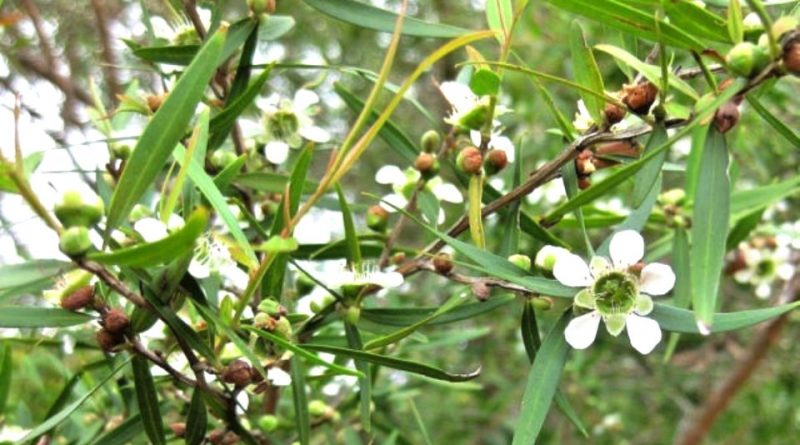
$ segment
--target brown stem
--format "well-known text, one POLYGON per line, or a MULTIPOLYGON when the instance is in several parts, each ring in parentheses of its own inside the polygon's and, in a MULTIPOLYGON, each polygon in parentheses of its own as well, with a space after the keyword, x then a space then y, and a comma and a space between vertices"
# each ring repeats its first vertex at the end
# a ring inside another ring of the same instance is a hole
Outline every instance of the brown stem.
MULTIPOLYGON (((788 320, 789 312, 770 322, 764 329, 760 331, 749 347, 739 360, 734 369, 722 383, 711 392, 703 404, 693 412, 687 414, 686 419, 691 422, 682 432, 674 443, 676 445, 696 445, 701 444, 716 420, 725 410, 735 396, 744 386, 765 358, 770 347, 776 343, 782 330, 788 320)), ((779 300, 786 303, 798 300, 800 296, 800 274, 797 274, 785 285, 779 300)))
POLYGON ((119 78, 119 74, 116 67, 117 62, 112 43, 113 39, 108 22, 107 12, 103 0, 91 0, 92 7, 97 21, 97 31, 99 35, 101 46, 101 55, 104 62, 103 71, 107 86, 110 91, 108 95, 112 104, 116 104, 118 100, 118 95, 123 93, 119 78))

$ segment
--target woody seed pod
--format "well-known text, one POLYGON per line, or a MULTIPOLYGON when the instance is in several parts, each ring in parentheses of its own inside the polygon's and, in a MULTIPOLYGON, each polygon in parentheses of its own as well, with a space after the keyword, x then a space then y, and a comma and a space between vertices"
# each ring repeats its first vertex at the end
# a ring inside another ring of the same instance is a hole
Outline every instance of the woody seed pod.
POLYGON ((238 387, 246 386, 251 380, 251 368, 249 364, 242 360, 237 359, 228 365, 223 371, 221 377, 224 382, 233 384, 238 387))
POLYGON ((508 158, 506 152, 500 150, 495 149, 488 151, 485 159, 484 166, 485 170, 488 175, 492 175, 497 173, 502 170, 507 166, 508 162, 508 158))
POLYGON ((124 311, 115 308, 108 311, 103 317, 103 322, 105 329, 114 334, 122 334, 130 325, 130 321, 124 311))
POLYGON ((626 111, 621 107, 615 104, 611 103, 607 103, 604 108, 604 113, 606 124, 609 126, 613 125, 621 121, 625 117, 626 111))
POLYGON ((64 297, 61 301, 61 307, 66 310, 77 311, 91 305, 94 295, 94 286, 85 286, 78 289, 74 292, 64 297))
POLYGON ((483 162, 481 151, 472 145, 461 150, 458 155, 456 161, 457 167, 463 172, 467 174, 476 174, 480 172, 483 162))
POLYGON ((657 96, 658 92, 658 88, 651 82, 645 82, 631 86, 626 86, 622 89, 624 93, 623 102, 633 113, 640 115, 646 115, 649 111, 657 96))
POLYGON ((450 255, 446 253, 438 253, 433 260, 433 264, 436 271, 441 274, 445 275, 449 274, 452 270, 454 266, 450 255))
POLYGON ((124 338, 122 335, 113 333, 105 329, 102 329, 96 332, 96 340, 101 349, 106 352, 113 352, 116 346, 120 345, 124 342, 124 338))

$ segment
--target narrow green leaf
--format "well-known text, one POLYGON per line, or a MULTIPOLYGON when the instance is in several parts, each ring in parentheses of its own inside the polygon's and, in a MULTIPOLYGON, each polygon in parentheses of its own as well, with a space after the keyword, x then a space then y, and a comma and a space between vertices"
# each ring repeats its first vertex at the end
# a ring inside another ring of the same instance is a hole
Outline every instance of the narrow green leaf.
POLYGON ((343 224, 345 232, 345 239, 348 249, 348 264, 357 269, 361 267, 362 260, 360 248, 353 218, 345 196, 340 185, 337 183, 335 187, 339 202, 340 209, 342 214, 343 224))
MULTIPOLYGON (((711 327, 710 332, 715 333, 725 332, 743 329, 774 318, 800 307, 800 301, 788 304, 761 309, 724 313, 716 313, 713 317, 714 323, 711 327)), ((663 330, 674 332, 696 334, 700 333, 696 320, 692 311, 662 304, 656 303, 653 312, 648 317, 655 319, 663 330)))
POLYGON ((765 210, 764 208, 757 208, 752 212, 737 220, 729 232, 726 242, 726 252, 735 249, 739 244, 741 242, 747 239, 754 229, 755 230, 762 221, 765 210))
POLYGON ((740 190, 733 193, 731 199, 731 215, 732 219, 739 219, 758 209, 763 209, 770 206, 783 199, 800 193, 800 176, 795 176, 784 181, 776 183, 745 190, 740 190))
POLYGON ((511 0, 487 0, 485 12, 489 28, 497 33, 497 38, 501 44, 510 36, 513 20, 513 12, 511 0))
POLYGON ((778 118, 762 105, 758 99, 752 95, 747 95, 746 98, 748 102, 765 121, 775 130, 789 142, 790 142, 795 149, 800 149, 800 136, 790 127, 785 124, 782 120, 778 118))
MULTIPOLYGON (((175 65, 190 65, 194 60, 200 49, 200 45, 179 45, 148 47, 141 47, 129 41, 124 41, 128 46, 132 48, 133 54, 142 59, 150 62, 161 63, 165 63, 175 65)), ((219 60, 220 62, 227 59, 233 55, 245 41, 255 26, 255 21, 250 18, 246 18, 232 24, 228 30, 226 40, 219 60)))
POLYGON ((669 23, 689 35, 699 39, 705 39, 717 42, 725 43, 729 43, 729 35, 726 28, 726 21, 721 17, 704 6, 701 6, 689 0, 672 0, 668 2, 661 2, 669 19, 669 23))
POLYGON ((207 429, 207 414, 202 392, 195 387, 186 417, 186 424, 185 441, 186 445, 200 445, 204 440, 207 429))
POLYGON ((464 301, 464 296, 460 294, 456 294, 452 296, 434 312, 430 315, 410 325, 386 335, 370 341, 362 348, 366 350, 373 350, 395 343, 412 334, 417 330, 444 314, 455 308, 464 301))
POLYGON ((412 361, 356 350, 331 346, 315 344, 309 344, 304 346, 310 350, 328 353, 349 358, 365 360, 374 364, 425 376, 435 379, 452 382, 456 382, 467 381, 475 378, 480 374, 481 368, 469 373, 457 374, 449 373, 437 368, 412 361))
MULTIPOLYGON (((247 237, 242 230, 239 222, 228 207, 227 200, 214 183, 214 182, 197 160, 192 158, 189 162, 188 170, 188 174, 191 180, 209 202, 223 221, 241 250, 249 262, 248 266, 254 266, 258 261, 247 237)), ((182 164, 185 160, 185 149, 180 145, 175 145, 173 153, 175 160, 182 164)))
MULTIPOLYGON (((305 3, 323 13, 336 19, 359 27, 371 29, 383 32, 393 32, 397 17, 395 13, 364 3, 352 0, 304 0, 305 3)), ((442 38, 458 37, 469 31, 449 25, 431 23, 410 17, 405 17, 403 23, 402 34, 414 36, 442 38)))
MULTIPOLYGON (((612 56, 619 61, 628 65, 640 73, 647 79, 655 85, 659 86, 663 84, 661 68, 660 66, 649 64, 641 61, 636 57, 623 49, 609 44, 599 44, 594 47, 612 56)), ((699 97, 698 93, 686 82, 673 73, 669 73, 667 79, 670 86, 696 101, 699 97)))
MULTIPOLYGON (((661 172, 669 150, 664 150, 647 162, 637 174, 634 178, 633 202, 632 203, 633 208, 639 208, 649 196, 652 196, 652 190, 657 187, 660 189, 661 185, 661 172)), ((652 150, 662 145, 668 138, 666 128, 662 125, 656 124, 647 143, 643 154, 646 155, 652 150)), ((660 190, 656 190, 657 195, 660 190)))
POLYGON ((2 306, 0 309, 0 327, 5 328, 33 328, 56 327, 68 327, 87 323, 95 319, 93 317, 83 313, 70 311, 58 308, 50 308, 30 306, 2 306))
MULTIPOLYGON (((562 182, 568 199, 573 199, 578 192, 578 176, 574 163, 571 162, 566 164, 561 168, 562 182)), ((574 211, 574 215, 582 235, 587 254, 590 256, 594 255, 592 243, 587 232, 583 212, 581 208, 576 208, 574 211)))
POLYGON ((216 363, 218 360, 216 355, 208 343, 201 338, 196 331, 195 331, 179 317, 175 313, 169 306, 160 301, 149 287, 145 287, 144 291, 142 295, 148 302, 158 315, 176 336, 180 338, 201 355, 212 363, 216 363))
POLYGON ((140 137, 132 154, 128 161, 112 197, 105 231, 109 233, 122 222, 147 189, 151 187, 175 147, 183 135, 197 105, 203 97, 206 87, 221 60, 221 56, 227 33, 227 29, 221 29, 211 36, 186 70, 181 76, 140 137))
POLYGON ((295 415, 295 420, 301 445, 309 445, 310 441, 310 419, 306 392, 305 373, 304 366, 301 360, 297 357, 292 357, 291 362, 292 390, 295 415))
POLYGON ((0 415, 4 415, 7 401, 10 392, 13 366, 12 348, 8 342, 3 342, 2 354, 0 356, 0 415))
POLYGON ((159 408, 158 395, 149 369, 150 365, 146 358, 137 355, 133 357, 132 362, 133 375, 137 402, 142 420, 144 429, 149 439, 151 444, 161 445, 165 445, 164 428, 159 408))
POLYGON ((133 440, 143 432, 141 414, 137 413, 127 418, 115 428, 96 438, 90 445, 127 445, 133 443, 137 443, 133 440))
POLYGON ((483 175, 471 175, 469 180, 468 197, 468 202, 469 228, 473 243, 481 250, 485 248, 485 235, 483 227, 482 213, 483 175))
MULTIPOLYGON (((285 191, 286 185, 289 181, 290 177, 284 174, 269 172, 249 172, 238 175, 234 180, 236 184, 259 191, 273 193, 281 193, 285 191)), ((302 194, 307 194, 313 192, 318 185, 315 181, 305 181, 301 187, 302 194)))
POLYGON ((247 160, 247 155, 238 156, 235 161, 231 163, 227 166, 215 176, 214 175, 213 181, 215 185, 220 191, 224 193, 232 181, 239 175, 247 160))
POLYGON ((498 94, 500 89, 501 79, 494 71, 484 68, 479 69, 471 76, 469 85, 471 90, 477 95, 481 96, 486 95, 494 96, 498 94))
POLYGON ((546 337, 531 367, 517 420, 512 445, 527 445, 534 444, 540 432, 556 392, 567 357, 569 349, 564 336, 564 331, 570 319, 571 311, 567 311, 559 320, 546 337))
MULTIPOLYGON (((577 83, 593 91, 603 94, 604 90, 603 80, 596 62, 591 48, 586 41, 583 30, 577 21, 573 21, 571 25, 570 40, 570 47, 573 70, 573 74, 577 83)), ((581 97, 594 122, 599 126, 603 125, 604 119, 604 111, 605 101, 596 95, 581 93, 581 97)))
POLYGON ((673 266, 676 276, 676 282, 673 291, 674 305, 679 308, 688 308, 691 302, 691 267, 690 256, 691 252, 687 230, 682 228, 676 228, 673 244, 673 266))
POLYGON ((727 26, 729 37, 734 44, 742 42, 744 33, 743 26, 743 15, 740 2, 738 1, 728 2, 727 17, 727 26))
MULTIPOLYGON (((369 363, 357 358, 354 362, 356 367, 365 377, 359 377, 358 383, 359 387, 360 416, 362 425, 366 432, 370 432, 371 428, 371 406, 372 402, 371 397, 371 376, 369 363)), ((353 325, 349 321, 345 320, 344 324, 348 347, 355 350, 363 350, 364 346, 357 326, 353 325)))
MULTIPOLYGON (((369 308, 361 310, 361 318, 382 325, 403 327, 415 324, 427 318, 441 308, 435 307, 426 308, 369 308)), ((494 296, 485 302, 471 303, 461 305, 434 319, 430 320, 427 324, 432 326, 451 323, 473 318, 490 312, 515 300, 513 293, 494 296)))
POLYGON ((104 252, 92 253, 87 256, 90 260, 109 265, 123 265, 133 267, 149 267, 167 263, 193 250, 196 239, 206 230, 208 222, 208 212, 202 208, 198 208, 189 218, 180 230, 156 242, 139 244, 129 247, 122 248, 111 252, 104 252))
POLYGON ((47 433, 69 417, 79 408, 98 390, 102 387, 124 367, 131 359, 126 359, 112 370, 108 375, 103 378, 93 387, 78 399, 54 415, 49 417, 42 423, 30 431, 19 443, 24 443, 43 434, 47 433))
POLYGON ((5 290, 31 284, 65 273, 73 268, 71 263, 55 260, 32 260, 27 262, 18 264, 3 265, 0 269, 0 290, 5 290))
POLYGON ((263 41, 275 40, 281 37, 293 29, 296 23, 293 17, 284 15, 269 15, 265 14, 260 17, 261 22, 259 28, 258 40, 263 41))
POLYGON ((691 133, 691 150, 687 162, 685 180, 685 184, 686 196, 691 197, 695 195, 696 191, 698 175, 702 167, 700 163, 702 157, 702 153, 705 143, 705 139, 708 132, 708 126, 697 126, 691 133))
POLYGON ((210 127, 211 137, 209 141, 209 148, 213 150, 220 146, 224 141, 230 132, 238 117, 251 105, 262 89, 268 78, 272 70, 272 66, 267 66, 262 72, 249 86, 220 112, 211 119, 209 129, 210 127))
POLYGON ((713 318, 716 307, 721 273, 724 263, 725 248, 730 218, 730 182, 728 173, 729 159, 728 147, 724 135, 712 127, 709 131, 703 153, 701 163, 703 167, 699 174, 696 193, 694 199, 694 208, 692 220, 691 274, 692 302, 698 323, 711 327, 714 322, 713 318))

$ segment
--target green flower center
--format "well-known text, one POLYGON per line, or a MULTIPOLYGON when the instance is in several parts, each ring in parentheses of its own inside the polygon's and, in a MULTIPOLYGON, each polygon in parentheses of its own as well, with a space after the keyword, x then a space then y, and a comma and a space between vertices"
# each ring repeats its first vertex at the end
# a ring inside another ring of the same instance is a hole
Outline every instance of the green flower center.
POLYGON ((776 270, 776 266, 774 261, 770 259, 766 259, 759 262, 756 266, 755 270, 756 274, 760 277, 769 277, 775 274, 776 270))
POLYGON ((592 289, 595 297, 595 304, 598 310, 604 314, 609 314, 628 313, 633 310, 639 293, 635 277, 626 273, 614 271, 599 277, 595 282, 592 289))
POLYGON ((299 128, 299 122, 296 115, 290 111, 280 110, 269 116, 266 122, 266 127, 267 131, 274 139, 286 141, 296 134, 299 128))

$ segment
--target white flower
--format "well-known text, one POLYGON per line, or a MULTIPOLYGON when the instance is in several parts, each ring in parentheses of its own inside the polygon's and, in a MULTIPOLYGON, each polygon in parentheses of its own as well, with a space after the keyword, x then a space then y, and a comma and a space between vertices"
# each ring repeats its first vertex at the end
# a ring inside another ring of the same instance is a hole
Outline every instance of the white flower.
MULTIPOLYGON (((487 146, 489 150, 493 149, 505 152, 509 163, 513 163, 515 159, 515 148, 513 142, 508 137, 502 136, 500 132, 493 130, 487 146)), ((470 133, 471 142, 477 147, 481 144, 481 132, 473 129, 470 133)))
POLYGON ((556 280, 567 286, 585 288, 575 295, 574 305, 591 311, 571 320, 565 331, 565 339, 574 349, 585 349, 594 342, 602 318, 610 335, 617 336, 626 328, 632 346, 642 354, 649 354, 660 341, 663 335, 656 320, 644 317, 654 309, 651 295, 664 295, 672 289, 675 283, 675 275, 668 265, 657 263, 646 264, 638 276, 630 271, 631 266, 636 264, 644 257, 644 241, 640 234, 632 230, 625 230, 615 234, 610 243, 610 261, 603 257, 593 257, 589 265, 579 256, 573 254, 559 255, 553 271, 556 280))
POLYGON ((327 143, 330 139, 330 134, 324 129, 314 124, 313 117, 319 110, 319 98, 317 94, 307 89, 300 89, 295 94, 293 100, 283 99, 276 95, 272 95, 264 101, 259 101, 259 105, 265 112, 264 120, 266 133, 264 153, 268 161, 274 164, 281 164, 287 159, 290 148, 300 148, 303 139, 319 143, 327 143))
POLYGON ((552 272, 559 257, 565 255, 572 255, 566 248, 549 245, 544 245, 537 253, 535 257, 534 263, 537 268, 543 271, 552 272))
POLYGON ((733 274, 734 280, 743 284, 749 284, 755 287, 755 293, 758 298, 763 299, 769 298, 773 282, 779 279, 785 281, 790 280, 794 272, 794 268, 789 262, 791 250, 788 245, 779 245, 773 248, 766 246, 758 248, 746 243, 741 243, 736 254, 743 262, 744 267, 733 274))
POLYGON ((358 270, 354 270, 350 268, 342 268, 326 273, 320 277, 322 282, 329 288, 340 288, 344 286, 356 286, 375 285, 384 288, 393 288, 401 286, 404 281, 403 275, 397 272, 385 272, 373 266, 364 265, 358 270))
POLYGON ((594 125, 594 121, 586 107, 585 103, 581 98, 577 103, 578 110, 575 114, 575 118, 573 122, 573 126, 577 132, 582 134, 586 132, 594 125))
POLYGON ((239 268, 233 259, 227 246, 212 237, 212 235, 207 235, 199 238, 195 247, 193 257, 189 266, 188 271, 192 276, 199 279, 203 279, 207 278, 213 274, 217 274, 221 276, 227 284, 239 291, 243 291, 247 286, 249 279, 248 274, 239 268))
POLYGON ((181 217, 175 214, 171 214, 166 224, 157 218, 149 217, 142 218, 136 221, 133 226, 134 230, 139 233, 143 240, 148 243, 155 242, 167 237, 171 233, 176 231, 183 227, 184 221, 181 217))
POLYGON ((286 371, 276 366, 272 366, 267 371, 267 378, 272 386, 287 386, 291 384, 291 376, 286 371))
MULTIPOLYGON (((408 204, 408 200, 421 176, 417 170, 412 168, 408 168, 404 171, 394 165, 385 165, 376 172, 375 179, 378 183, 392 186, 394 193, 384 196, 384 200, 399 208, 403 208, 408 204)), ((463 203, 463 196, 460 190, 452 184, 444 182, 441 178, 437 176, 427 181, 425 187, 440 201, 458 204, 463 203)), ((445 218, 444 211, 440 208, 437 222, 440 224, 444 222, 445 218)), ((397 211, 392 207, 381 202, 381 206, 391 213, 397 211)))

